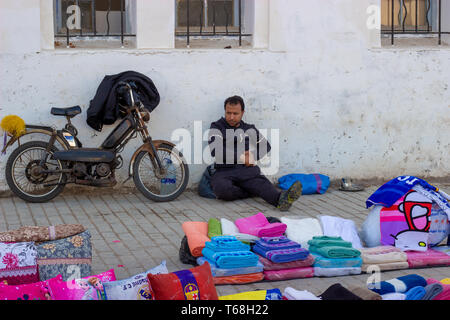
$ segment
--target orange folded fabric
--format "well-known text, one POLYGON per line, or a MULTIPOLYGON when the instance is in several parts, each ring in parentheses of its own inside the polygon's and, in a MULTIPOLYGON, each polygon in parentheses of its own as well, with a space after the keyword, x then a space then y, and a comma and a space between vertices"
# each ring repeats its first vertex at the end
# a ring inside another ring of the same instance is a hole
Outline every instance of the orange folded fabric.
POLYGON ((194 257, 198 257, 202 256, 202 250, 205 246, 205 242, 210 241, 207 235, 208 233, 208 222, 203 222, 187 221, 182 224, 182 228, 187 238, 188 245, 191 253, 194 257))
POLYGON ((261 272, 258 273, 244 274, 228 276, 218 277, 214 277, 214 283, 215 285, 236 284, 244 284, 258 282, 262 281, 264 278, 264 274, 261 272))

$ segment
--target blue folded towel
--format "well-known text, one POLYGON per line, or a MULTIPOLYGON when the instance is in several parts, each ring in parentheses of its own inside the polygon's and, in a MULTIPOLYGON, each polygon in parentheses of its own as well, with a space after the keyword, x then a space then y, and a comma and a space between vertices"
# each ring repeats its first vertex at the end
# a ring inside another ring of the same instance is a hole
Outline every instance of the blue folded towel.
POLYGON ((426 293, 426 291, 424 287, 420 286, 416 286, 407 291, 406 294, 405 300, 421 300, 426 293))
POLYGON ((202 251, 202 255, 208 259, 215 262, 216 266, 220 268, 232 268, 245 267, 256 266, 259 260, 257 255, 250 251, 221 252, 216 252, 210 249, 205 247, 202 251))
POLYGON ((256 273, 262 272, 264 271, 264 267, 261 262, 258 261, 257 265, 255 266, 246 267, 230 268, 218 268, 214 261, 210 260, 203 256, 202 257, 198 257, 197 260, 198 265, 201 265, 207 262, 210 264, 211 270, 213 277, 221 277, 237 275, 256 273))
POLYGON ((205 247, 217 252, 236 251, 250 251, 250 246, 247 244, 245 244, 237 239, 236 237, 232 236, 216 236, 211 238, 211 241, 205 242, 205 247))
POLYGON ((409 290, 417 286, 425 287, 427 284, 426 279, 419 275, 415 274, 411 274, 409 275, 403 276, 389 280, 380 282, 373 284, 368 284, 368 288, 377 293, 381 295, 389 293, 405 293, 409 290))

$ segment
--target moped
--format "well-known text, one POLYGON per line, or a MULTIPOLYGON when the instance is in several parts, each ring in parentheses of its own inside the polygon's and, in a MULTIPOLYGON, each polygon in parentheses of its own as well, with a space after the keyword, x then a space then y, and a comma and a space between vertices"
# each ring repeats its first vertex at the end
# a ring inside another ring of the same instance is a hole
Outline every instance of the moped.
POLYGON ((84 148, 77 137, 78 131, 71 122, 72 118, 81 113, 80 106, 65 108, 51 108, 51 115, 66 117, 67 123, 63 129, 59 130, 45 126, 27 124, 25 135, 36 133, 49 135, 49 141, 32 141, 20 144, 20 137, 10 135, 11 139, 5 145, 2 152, 19 140, 19 146, 12 152, 7 161, 5 173, 7 183, 13 193, 22 199, 29 202, 47 202, 61 193, 67 184, 74 184, 98 187, 111 187, 117 184, 114 172, 123 166, 123 160, 120 154, 128 142, 140 135, 143 143, 132 155, 129 165, 129 176, 123 183, 132 178, 137 189, 147 198, 157 202, 171 201, 177 198, 186 188, 189 178, 189 168, 181 152, 176 149, 174 144, 168 141, 152 139, 146 124, 150 119, 150 114, 139 99, 139 95, 133 82, 121 82, 117 89, 118 94, 125 97, 119 105, 123 116, 120 122, 98 148, 84 148), (62 150, 56 146, 62 146, 62 150))

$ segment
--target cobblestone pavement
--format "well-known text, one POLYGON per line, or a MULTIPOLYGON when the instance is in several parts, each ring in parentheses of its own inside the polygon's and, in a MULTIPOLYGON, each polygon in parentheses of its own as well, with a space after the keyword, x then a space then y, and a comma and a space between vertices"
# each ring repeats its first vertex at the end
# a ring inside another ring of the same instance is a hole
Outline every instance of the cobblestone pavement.
MULTIPOLYGON (((0 231, 12 230, 27 225, 48 225, 78 223, 84 225, 92 233, 93 253, 93 275, 114 267, 118 279, 122 279, 144 271, 166 260, 170 272, 192 267, 181 262, 178 255, 181 241, 184 234, 180 225, 185 221, 207 221, 212 217, 234 220, 241 217, 245 217, 261 212, 268 216, 280 217, 287 216, 300 218, 305 217, 316 217, 320 214, 337 216, 353 220, 359 229, 369 211, 365 209, 365 201, 378 186, 371 186, 360 192, 345 192, 330 188, 324 195, 304 195, 295 203, 289 212, 280 212, 257 197, 231 202, 201 198, 194 191, 186 191, 175 201, 164 203, 155 203, 145 198, 138 192, 126 194, 122 192, 89 194, 85 193, 77 194, 73 191, 66 191, 50 202, 42 204, 27 203, 16 197, 8 197, 0 198, 0 231)), ((289 286, 299 290, 306 290, 318 295, 335 283, 346 285, 365 285, 369 275, 362 274, 353 276, 331 277, 319 277, 238 285, 217 285, 219 295, 230 294, 252 290, 278 288, 282 291, 289 286)), ((414 269, 381 272, 381 281, 408 274, 416 273, 422 276, 440 279, 450 276, 450 267, 414 269)), ((450 188, 450 184, 441 185, 436 184, 448 193, 450 188)))

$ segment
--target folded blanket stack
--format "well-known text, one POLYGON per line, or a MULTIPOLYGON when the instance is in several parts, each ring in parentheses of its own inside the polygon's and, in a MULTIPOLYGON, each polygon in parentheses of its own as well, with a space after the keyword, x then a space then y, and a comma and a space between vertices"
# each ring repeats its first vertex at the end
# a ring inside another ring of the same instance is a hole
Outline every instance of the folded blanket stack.
POLYGON ((243 218, 238 219, 234 222, 238 228, 240 233, 248 234, 259 237, 275 237, 283 235, 285 232, 287 227, 286 224, 278 222, 270 223, 264 215, 260 212, 255 215, 243 218))
POLYGON ((363 262, 362 267, 362 271, 370 273, 374 268, 383 271, 387 270, 391 270, 408 269, 409 267, 407 259, 407 254, 400 249, 393 246, 376 246, 378 247, 367 248, 363 248, 359 249, 361 253, 361 257, 363 262))
POLYGON ((352 243, 348 241, 344 241, 340 236, 314 236, 309 242, 308 240, 309 250, 316 260, 313 265, 314 269, 314 276, 319 276, 328 277, 348 275, 359 274, 361 273, 362 260, 360 256, 361 255, 360 251, 352 247, 352 243))
POLYGON ((273 262, 277 263, 281 263, 290 262, 298 260, 305 260, 309 255, 309 251, 301 247, 301 245, 283 236, 277 237, 263 237, 254 244, 252 250, 261 256, 262 256, 273 262))
POLYGON ((243 243, 232 236, 220 236, 211 238, 211 241, 205 243, 205 246, 202 251, 202 254, 205 259, 219 268, 239 268, 256 266, 258 261, 258 256, 250 251, 250 246, 243 243))
POLYGON ((284 280, 288 279, 312 277, 313 273, 312 264, 314 260, 309 251, 301 247, 301 245, 284 236, 280 236, 278 237, 263 237, 255 243, 255 244, 252 248, 253 252, 257 253, 260 261, 264 266, 264 276, 266 280, 284 280))
POLYGON ((428 248, 427 251, 406 251, 407 258, 407 262, 410 268, 418 268, 438 266, 450 266, 450 256, 444 252, 428 248))
POLYGON ((233 236, 215 236, 209 241, 205 242, 205 246, 202 250, 203 257, 197 258, 197 263, 200 265, 206 262, 210 264, 212 273, 215 280, 215 284, 242 283, 248 283, 262 280, 263 265, 258 260, 258 256, 250 250, 250 246, 238 240, 233 236))

